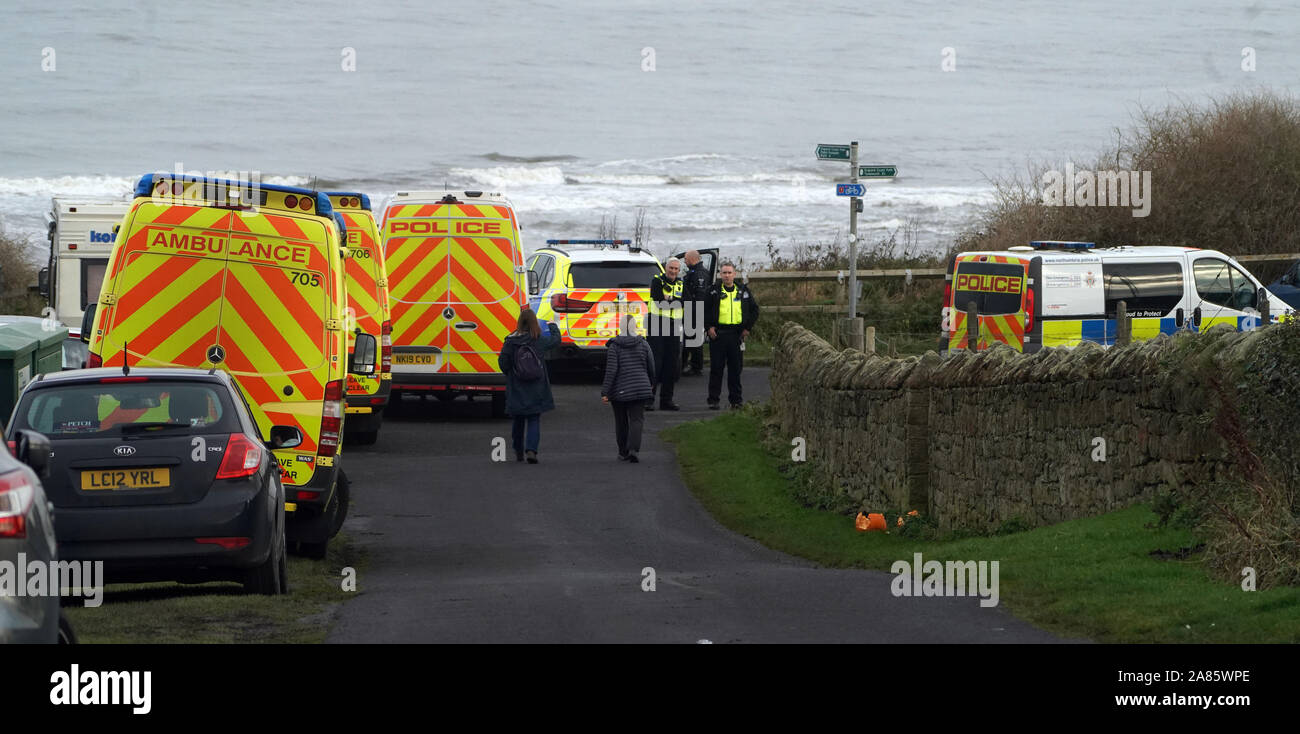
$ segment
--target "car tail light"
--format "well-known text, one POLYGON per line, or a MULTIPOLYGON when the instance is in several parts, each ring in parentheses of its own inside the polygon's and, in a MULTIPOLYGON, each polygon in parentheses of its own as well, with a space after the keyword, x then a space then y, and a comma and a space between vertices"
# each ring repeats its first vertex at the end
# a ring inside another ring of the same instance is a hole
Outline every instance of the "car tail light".
POLYGON ((589 302, 578 299, 569 298, 564 294, 556 294, 551 297, 551 305, 554 311, 558 313, 586 313, 593 304, 589 302))
POLYGON ((1035 298, 1032 286, 1026 290, 1025 309, 1025 323, 1024 330, 1027 335, 1033 328, 1033 316, 1035 308, 1035 298))
POLYGON ((298 196, 291 194, 285 196, 284 203, 287 208, 296 208, 298 204, 298 196))
POLYGON ((327 382, 321 425, 320 439, 318 443, 318 454, 322 456, 334 456, 338 448, 342 425, 344 390, 344 383, 341 379, 327 382))
POLYGON ((392 331, 391 321, 387 320, 383 322, 381 329, 381 373, 391 373, 392 355, 392 339, 391 335, 392 331))
POLYGON ((952 296, 952 282, 950 277, 945 283, 943 306, 948 315, 941 320, 941 329, 947 330, 950 335, 955 328, 953 322, 954 322, 952 296))
POLYGON ((87 362, 87 368, 98 368, 103 366, 102 357, 98 354, 91 352, 90 351, 87 362))
POLYGON ((302 197, 299 203, 299 208, 304 211, 312 210, 313 202, 309 197, 302 197))
POLYGON ((296 494, 296 499, 299 501, 314 501, 319 499, 322 493, 321 491, 309 490, 299 490, 296 494))
POLYGON ((26 516, 32 505, 35 495, 35 489, 24 471, 17 470, 0 475, 0 538, 25 538, 27 533, 26 516))
POLYGON ((223 459, 221 465, 216 474, 216 479, 233 479, 251 476, 256 473, 260 465, 263 448, 242 433, 231 434, 226 445, 223 459))

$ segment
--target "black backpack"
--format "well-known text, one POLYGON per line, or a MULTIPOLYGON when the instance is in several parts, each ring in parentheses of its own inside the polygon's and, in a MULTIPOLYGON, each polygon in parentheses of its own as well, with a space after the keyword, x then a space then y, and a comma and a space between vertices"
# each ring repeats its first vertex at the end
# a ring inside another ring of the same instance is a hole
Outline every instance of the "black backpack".
POLYGON ((532 343, 526 342, 519 345, 516 350, 513 363, 513 373, 516 379, 525 382, 532 382, 541 379, 544 374, 544 366, 540 355, 532 343))

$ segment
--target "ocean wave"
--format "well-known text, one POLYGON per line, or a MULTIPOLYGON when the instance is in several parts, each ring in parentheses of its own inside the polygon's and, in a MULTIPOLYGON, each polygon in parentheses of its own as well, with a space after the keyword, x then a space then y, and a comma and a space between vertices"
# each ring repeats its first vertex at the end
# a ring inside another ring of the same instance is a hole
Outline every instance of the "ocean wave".
POLYGON ((494 152, 493 153, 483 154, 478 157, 494 162, 513 163, 536 163, 578 161, 577 156, 569 155, 516 156, 494 152))
POLYGON ((466 178, 475 183, 501 189, 508 193, 510 188, 518 186, 561 185, 565 183, 564 173, 559 167, 551 166, 531 167, 511 166, 509 167, 475 168, 452 168, 449 172, 449 176, 466 178))

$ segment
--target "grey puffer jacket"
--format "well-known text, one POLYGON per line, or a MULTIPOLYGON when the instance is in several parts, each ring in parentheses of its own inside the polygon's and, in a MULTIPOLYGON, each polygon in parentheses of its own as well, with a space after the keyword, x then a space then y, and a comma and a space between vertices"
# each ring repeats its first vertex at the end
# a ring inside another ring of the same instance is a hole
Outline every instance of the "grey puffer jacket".
POLYGON ((607 341, 607 359, 601 395, 617 402, 650 400, 653 396, 654 362, 652 352, 646 340, 638 336, 622 335, 607 341))

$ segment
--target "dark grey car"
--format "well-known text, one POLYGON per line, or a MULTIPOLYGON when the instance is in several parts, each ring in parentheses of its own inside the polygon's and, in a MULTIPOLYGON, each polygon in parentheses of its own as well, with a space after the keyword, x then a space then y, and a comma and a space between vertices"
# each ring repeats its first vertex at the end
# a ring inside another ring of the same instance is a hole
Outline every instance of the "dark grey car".
MULTIPOLYGON (((0 449, 0 562, 9 574, 9 587, 24 581, 27 569, 34 563, 48 567, 58 560, 56 540, 50 509, 41 480, 49 453, 49 442, 42 436, 33 432, 12 432, 8 446, 0 449)), ((50 643, 73 640, 70 629, 61 618, 59 593, 36 595, 17 593, 17 588, 0 588, 0 643, 50 643)))

